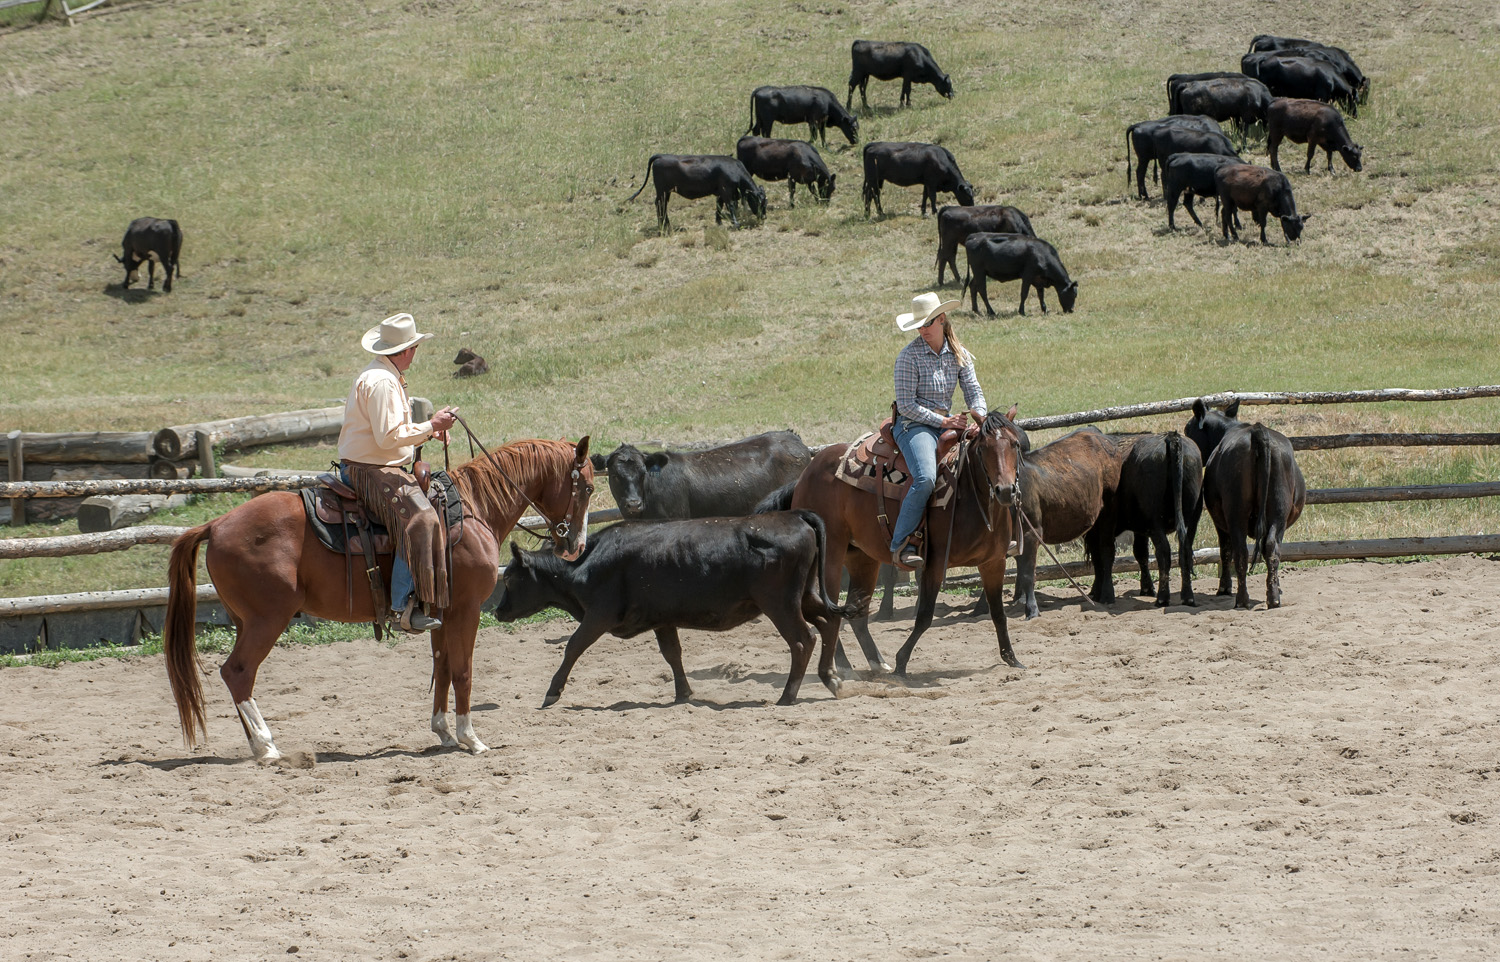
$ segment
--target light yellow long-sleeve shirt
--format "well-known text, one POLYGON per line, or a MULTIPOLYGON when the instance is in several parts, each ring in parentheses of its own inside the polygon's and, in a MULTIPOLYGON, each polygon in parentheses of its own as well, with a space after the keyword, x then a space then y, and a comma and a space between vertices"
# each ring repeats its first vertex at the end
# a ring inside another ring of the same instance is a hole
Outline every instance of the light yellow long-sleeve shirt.
POLYGON ((378 356, 357 377, 346 400, 344 419, 338 442, 338 455, 341 460, 388 466, 405 465, 413 460, 415 447, 433 435, 431 421, 415 423, 411 420, 410 403, 404 378, 386 356, 378 356))

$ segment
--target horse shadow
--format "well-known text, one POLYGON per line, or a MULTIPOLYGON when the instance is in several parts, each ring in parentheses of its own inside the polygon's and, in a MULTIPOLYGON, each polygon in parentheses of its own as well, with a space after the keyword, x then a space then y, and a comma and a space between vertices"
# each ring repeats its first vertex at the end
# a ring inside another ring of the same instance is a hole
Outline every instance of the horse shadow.
POLYGON ((123 284, 117 283, 107 284, 103 290, 104 294, 128 304, 140 304, 157 296, 159 292, 155 290, 148 290, 144 288, 126 288, 123 284))

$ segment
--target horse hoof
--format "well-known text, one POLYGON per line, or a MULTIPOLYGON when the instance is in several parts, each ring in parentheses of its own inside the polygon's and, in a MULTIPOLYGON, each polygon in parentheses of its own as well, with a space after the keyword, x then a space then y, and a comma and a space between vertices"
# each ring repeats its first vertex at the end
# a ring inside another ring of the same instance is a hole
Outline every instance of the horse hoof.
POLYGON ((487 746, 476 737, 471 741, 465 741, 457 743, 468 751, 472 754, 477 755, 485 752, 489 750, 487 746))
POLYGON ((842 682, 837 676, 830 676, 822 680, 825 686, 835 698, 840 697, 842 682))
MULTIPOLYGON (((894 670, 891 665, 883 661, 882 661, 877 664, 872 664, 871 669, 886 673, 890 673, 894 670)), ((905 670, 904 667, 899 670, 899 674, 905 674, 905 670)))

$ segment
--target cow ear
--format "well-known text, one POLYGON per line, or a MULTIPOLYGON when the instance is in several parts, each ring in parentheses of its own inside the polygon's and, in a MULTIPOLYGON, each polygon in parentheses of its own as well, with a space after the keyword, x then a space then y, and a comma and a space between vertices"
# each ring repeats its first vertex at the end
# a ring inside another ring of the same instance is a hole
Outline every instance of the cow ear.
POLYGON ((666 452, 652 452, 644 456, 644 461, 646 468, 652 470, 659 470, 665 466, 668 462, 668 457, 666 452))
POLYGON ((590 441, 590 436, 587 435, 582 437, 575 447, 575 456, 578 461, 588 456, 590 441))
POLYGON ((1308 214, 1302 215, 1302 220, 1304 223, 1309 220, 1315 215, 1310 213, 1308 214))
POLYGON ((605 457, 599 454, 594 454, 589 457, 595 471, 598 472, 606 470, 607 465, 607 461, 605 457))
POLYGON ((1199 398, 1193 402, 1192 409, 1194 420, 1201 424, 1206 416, 1207 410, 1207 405, 1203 399, 1199 398))
POLYGON ((1224 412, 1226 416, 1237 419, 1237 416, 1240 405, 1239 399, 1236 399, 1224 408, 1224 412))
POLYGON ((520 564, 524 567, 526 563, 520 548, 513 540, 510 544, 513 562, 520 564))

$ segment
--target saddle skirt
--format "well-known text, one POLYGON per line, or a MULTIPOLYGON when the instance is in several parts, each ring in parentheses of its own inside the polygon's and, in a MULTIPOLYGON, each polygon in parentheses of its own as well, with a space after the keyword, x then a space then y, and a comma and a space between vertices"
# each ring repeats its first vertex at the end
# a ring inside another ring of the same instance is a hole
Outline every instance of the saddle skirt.
MULTIPOLYGON (((882 477, 887 501, 901 502, 910 489, 913 478, 892 433, 893 419, 887 418, 878 430, 864 435, 850 445, 839 463, 835 475, 839 480, 873 494, 880 494, 882 477)), ((937 453, 938 475, 929 505, 934 508, 946 508, 956 491, 955 476, 959 431, 947 430, 941 434, 937 453)))
MULTIPOLYGON (((362 555, 364 550, 361 532, 366 526, 372 535, 374 552, 378 555, 393 555, 394 544, 386 527, 377 521, 357 502, 342 495, 348 488, 334 478, 338 490, 326 484, 300 490, 308 521, 321 545, 340 555, 346 553, 356 556, 362 555), (347 511, 347 528, 344 522, 347 511)), ((462 536, 463 504, 456 487, 446 471, 439 470, 432 472, 428 496, 436 510, 440 506, 439 497, 445 498, 446 506, 445 520, 449 547, 458 544, 462 536)))

